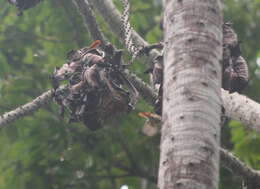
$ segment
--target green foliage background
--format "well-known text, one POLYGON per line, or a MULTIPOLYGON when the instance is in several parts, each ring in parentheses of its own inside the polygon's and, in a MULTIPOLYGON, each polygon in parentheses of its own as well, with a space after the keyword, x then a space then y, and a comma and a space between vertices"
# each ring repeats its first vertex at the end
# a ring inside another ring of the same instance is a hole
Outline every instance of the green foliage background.
MULTIPOLYGON (((74 188, 72 189, 90 188, 95 189, 102 188, 115 189, 126 183, 130 189, 145 188, 155 188, 155 177, 157 173, 159 158, 159 136, 149 137, 143 135, 141 131, 144 121, 136 114, 141 111, 148 111, 152 110, 145 102, 141 101, 133 112, 118 119, 96 132, 92 132, 83 125, 79 124, 69 124, 59 117, 58 108, 55 104, 51 103, 33 115, 23 118, 0 130, 0 189, 16 188, 21 189, 48 189, 74 188)), ((2 7, 0 13, 0 114, 10 110, 31 100, 51 87, 49 77, 55 66, 60 66, 66 61, 65 56, 69 50, 87 46, 92 41, 84 27, 82 20, 71 1, 63 0, 46 0, 34 8, 27 11, 20 17, 16 16, 17 11, 5 0, 0 0, 2 7)), ((260 67, 256 63, 258 57, 260 61, 260 0, 225 0, 225 20, 232 21, 242 43, 243 55, 250 65, 251 79, 246 95, 260 103, 260 67)), ((245 130, 240 123, 232 121, 223 130, 222 145, 231 150, 250 166, 260 170, 260 136, 253 132, 245 130)), ((131 0, 131 22, 134 28, 149 42, 158 42, 163 38, 159 27, 161 16, 161 5, 159 0, 131 0)), ((220 188, 225 189, 241 189, 241 178, 234 177, 228 169, 222 169, 220 188)), ((98 16, 99 23, 106 35, 118 48, 123 48, 116 37, 112 35, 104 21, 98 16)), ((148 79, 143 74, 145 66, 139 62, 133 65, 132 70, 144 79, 148 79)), ((118 7, 122 7, 119 0, 115 0, 118 7)))

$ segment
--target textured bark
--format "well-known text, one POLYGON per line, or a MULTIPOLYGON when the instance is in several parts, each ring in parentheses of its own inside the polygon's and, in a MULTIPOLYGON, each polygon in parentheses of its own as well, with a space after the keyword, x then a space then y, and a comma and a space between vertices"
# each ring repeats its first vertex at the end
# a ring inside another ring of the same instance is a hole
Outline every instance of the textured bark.
POLYGON ((245 125, 247 129, 253 130, 259 133, 260 133, 260 107, 258 103, 252 100, 245 96, 235 93, 230 94, 228 91, 222 90, 222 96, 223 106, 225 110, 225 116, 226 116, 240 122, 245 125))
POLYGON ((165 52, 164 56, 163 117, 160 163, 158 186, 161 189, 214 189, 218 188, 219 172, 219 150, 220 128, 221 100, 221 70, 222 48, 222 2, 219 0, 165 0, 164 3, 165 52))

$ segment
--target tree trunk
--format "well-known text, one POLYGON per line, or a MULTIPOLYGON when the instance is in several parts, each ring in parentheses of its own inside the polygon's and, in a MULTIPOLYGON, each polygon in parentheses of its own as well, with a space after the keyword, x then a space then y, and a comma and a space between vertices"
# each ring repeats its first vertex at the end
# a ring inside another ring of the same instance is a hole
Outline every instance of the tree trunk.
POLYGON ((159 189, 214 189, 218 188, 219 174, 219 154, 221 99, 221 79, 222 41, 222 0, 164 0, 164 32, 165 49, 164 54, 163 119, 161 142, 160 164, 158 185, 159 189))

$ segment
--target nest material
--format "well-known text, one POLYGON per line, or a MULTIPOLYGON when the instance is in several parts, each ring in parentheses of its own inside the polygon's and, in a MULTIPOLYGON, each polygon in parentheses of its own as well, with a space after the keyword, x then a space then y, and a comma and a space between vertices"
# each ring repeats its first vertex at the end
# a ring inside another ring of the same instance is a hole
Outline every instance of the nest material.
POLYGON ((104 51, 95 48, 95 43, 90 47, 75 51, 70 51, 68 54, 69 62, 65 64, 60 68, 56 69, 53 75, 53 85, 55 89, 55 100, 61 107, 62 113, 63 115, 65 109, 68 109, 70 113, 70 122, 83 122, 86 126, 92 130, 95 130, 101 128, 104 121, 115 117, 121 114, 131 111, 136 101, 138 94, 137 90, 134 87, 123 75, 120 70, 122 51, 115 51, 112 45, 107 45, 104 51), (69 83, 65 88, 59 88, 59 82, 66 79, 69 83))
POLYGON ((31 8, 35 6, 42 1, 44 0, 8 0, 9 2, 10 3, 16 6, 18 9, 19 10, 18 15, 22 15, 24 10, 31 8))

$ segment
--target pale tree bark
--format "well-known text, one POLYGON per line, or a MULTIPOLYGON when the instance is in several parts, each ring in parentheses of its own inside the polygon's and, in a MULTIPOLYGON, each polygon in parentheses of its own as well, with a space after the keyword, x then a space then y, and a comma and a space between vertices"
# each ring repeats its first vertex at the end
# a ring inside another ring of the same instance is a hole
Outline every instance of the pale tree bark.
POLYGON ((166 45, 164 51, 164 69, 163 121, 161 141, 161 148, 158 184, 159 189, 214 189, 218 188, 219 174, 219 151, 220 129, 221 99, 221 70, 222 48, 222 4, 221 0, 164 0, 164 41, 166 45))

